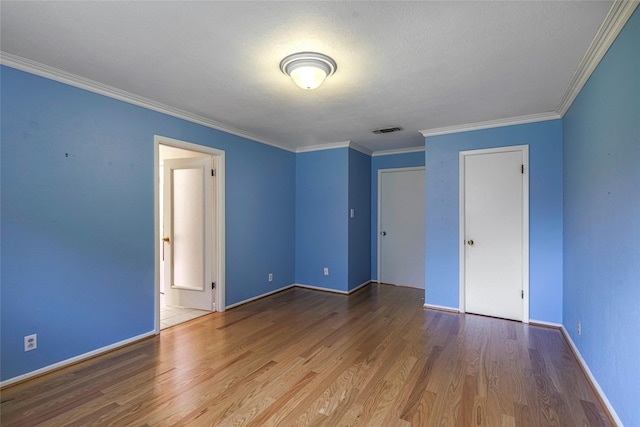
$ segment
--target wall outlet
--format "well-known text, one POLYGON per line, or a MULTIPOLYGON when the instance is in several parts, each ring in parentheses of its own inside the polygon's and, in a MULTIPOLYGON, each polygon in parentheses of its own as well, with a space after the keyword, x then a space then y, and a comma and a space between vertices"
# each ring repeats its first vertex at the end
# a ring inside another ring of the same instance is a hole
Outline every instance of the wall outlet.
POLYGON ((355 216, 355 211, 352 207, 350 210, 350 218, 354 218, 355 216))
POLYGON ((328 267, 324 267, 324 268, 323 272, 325 276, 328 276, 329 275, 329 271, 328 267))
POLYGON ((578 319, 577 330, 578 335, 581 335, 581 321, 579 320, 578 319))
POLYGON ((268 281, 271 282, 273 281, 273 273, 269 273, 268 276, 268 281))
POLYGON ((34 350, 37 348, 37 334, 33 334, 24 337, 24 350, 25 352, 29 351, 34 350))

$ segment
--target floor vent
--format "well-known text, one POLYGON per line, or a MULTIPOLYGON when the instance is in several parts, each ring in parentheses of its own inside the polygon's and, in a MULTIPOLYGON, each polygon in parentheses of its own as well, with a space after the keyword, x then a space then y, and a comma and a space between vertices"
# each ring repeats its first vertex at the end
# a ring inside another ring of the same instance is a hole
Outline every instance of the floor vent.
POLYGON ((400 127, 390 127, 388 128, 384 128, 373 130, 372 133, 377 134, 385 134, 399 131, 404 130, 400 127))

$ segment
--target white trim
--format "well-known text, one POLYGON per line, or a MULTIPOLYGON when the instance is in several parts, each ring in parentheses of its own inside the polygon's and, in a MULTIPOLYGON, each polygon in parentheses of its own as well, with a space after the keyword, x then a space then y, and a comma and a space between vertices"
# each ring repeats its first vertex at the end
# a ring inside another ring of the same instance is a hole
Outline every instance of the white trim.
POLYGON ((371 156, 373 152, 365 147, 353 142, 350 142, 349 147, 350 148, 354 150, 362 153, 368 156, 371 156))
POLYGON ((614 408, 609 401, 593 374, 590 370, 586 362, 566 329, 564 325, 560 325, 560 330, 572 350, 583 370, 586 374, 599 397, 609 413, 614 422, 619 426, 623 426, 624 425, 617 414, 614 408))
POLYGON ((349 291, 338 290, 334 289, 315 286, 296 283, 292 286, 307 289, 320 291, 339 294, 345 295, 349 295, 349 291))
POLYGON ((291 284, 275 290, 267 292, 251 298, 232 304, 226 306, 227 309, 229 309, 248 303, 268 296, 288 289, 292 288, 296 286, 295 284, 291 284))
POLYGON ((304 147, 300 147, 295 150, 296 153, 301 153, 327 150, 343 148, 349 148, 351 141, 344 141, 340 142, 314 145, 304 147))
POLYGON ((351 141, 343 141, 341 142, 313 145, 304 147, 300 147, 294 151, 297 153, 303 153, 308 152, 329 150, 333 149, 346 148, 350 148, 354 150, 358 151, 371 157, 372 151, 358 144, 351 141))
POLYGON ((348 294, 351 294, 364 287, 372 283, 374 281, 370 280, 368 280, 359 285, 349 291, 348 290, 348 294))
MULTIPOLYGON (((381 179, 382 173, 405 172, 417 170, 425 170, 426 172, 425 166, 415 166, 411 167, 390 168, 382 169, 378 169, 377 174, 377 228, 376 226, 377 234, 377 279, 376 281, 379 285, 381 282, 381 218, 381 204, 382 194, 381 179)), ((426 291, 426 283, 424 288, 426 291)))
POLYGON ((460 310, 456 308, 452 307, 437 305, 433 304, 423 303, 423 308, 449 312, 460 313, 460 310))
POLYGON ((158 112, 175 117, 260 143, 291 152, 295 152, 295 150, 270 140, 265 139, 244 131, 196 114, 177 108, 104 84, 18 56, 4 51, 0 51, 0 61, 3 65, 82 89, 158 112))
POLYGON ((529 324, 533 326, 538 326, 550 328, 559 329, 562 327, 562 324, 544 321, 529 319, 529 324))
POLYGON ((593 72, 615 40, 622 29, 640 2, 636 1, 614 1, 608 13, 581 61, 576 70, 570 82, 555 111, 557 111, 563 117, 590 77, 593 72))
POLYGON ((430 129, 419 131, 424 137, 430 137, 440 135, 450 134, 485 129, 523 124, 560 119, 561 117, 558 113, 552 112, 548 112, 546 113, 542 113, 520 116, 480 122, 468 124, 457 125, 446 127, 430 129))
POLYGON ((155 240, 154 245, 155 297, 155 332, 160 334, 160 277, 159 273, 160 269, 159 255, 160 251, 159 218, 159 144, 207 154, 215 157, 216 179, 215 193, 216 197, 215 204, 216 238, 215 243, 216 265, 216 290, 215 307, 217 312, 224 312, 226 308, 225 300, 226 288, 226 273, 225 268, 226 264, 225 203, 225 151, 154 134, 154 232, 155 240))
POLYGON ((225 308, 230 309, 254 301, 258 300, 273 294, 289 289, 296 288, 300 288, 340 294, 343 295, 348 295, 373 282, 374 281, 369 280, 356 287, 350 291, 342 291, 333 289, 301 284, 296 283, 289 285, 283 287, 272 291, 267 292, 251 298, 229 305, 225 308))
POLYGON ((156 335, 155 331, 150 331, 145 333, 129 338, 95 350, 49 365, 44 367, 0 382, 0 388, 3 388, 13 384, 19 382, 38 376, 45 374, 50 372, 88 359, 128 345, 156 335))
POLYGON ((529 224, 529 149, 528 145, 516 145, 485 149, 459 151, 459 158, 459 271, 459 305, 461 314, 466 312, 465 303, 465 236, 465 177, 465 157, 469 155, 477 155, 516 151, 522 151, 522 159, 524 170, 522 185, 522 206, 523 210, 522 225, 522 256, 523 260, 522 273, 522 289, 524 293, 522 312, 522 323, 529 323, 529 224))
POLYGON ((307 289, 340 294, 345 295, 349 295, 355 292, 363 287, 367 285, 375 282, 376 281, 368 280, 349 291, 336 290, 336 289, 321 287, 302 284, 296 283, 291 286, 296 287, 307 289))
POLYGON ((418 147, 413 147, 397 149, 393 149, 376 151, 371 154, 372 157, 391 155, 400 154, 404 154, 418 152, 424 152, 425 148, 423 145, 418 147))

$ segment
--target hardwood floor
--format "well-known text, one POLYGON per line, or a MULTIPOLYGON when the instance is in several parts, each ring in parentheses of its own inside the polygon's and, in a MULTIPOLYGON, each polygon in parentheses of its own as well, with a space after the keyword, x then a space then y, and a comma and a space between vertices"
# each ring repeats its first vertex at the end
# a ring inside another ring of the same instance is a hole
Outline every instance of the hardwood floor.
POLYGON ((131 426, 209 425, 288 426, 300 425, 445 426, 610 426, 610 421, 559 331, 504 320, 423 309, 422 290, 371 284, 349 297, 294 288, 222 313, 214 313, 163 331, 159 336, 2 390, 1 420, 3 426, 81 426, 100 425, 131 426))

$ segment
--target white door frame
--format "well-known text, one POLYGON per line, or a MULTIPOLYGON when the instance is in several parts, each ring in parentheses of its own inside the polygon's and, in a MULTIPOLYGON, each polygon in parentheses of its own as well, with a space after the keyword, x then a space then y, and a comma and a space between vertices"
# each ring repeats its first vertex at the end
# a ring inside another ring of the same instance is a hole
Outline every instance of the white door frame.
POLYGON ((522 270, 523 302, 523 323, 529 323, 529 153, 529 149, 528 145, 519 145, 485 149, 460 151, 459 154, 459 311, 463 313, 466 312, 465 305, 465 259, 466 243, 464 239, 466 235, 465 224, 465 156, 474 155, 498 153, 518 151, 522 152, 522 156, 524 168, 522 184, 522 192, 523 196, 522 205, 522 244, 523 266, 522 270))
MULTIPOLYGON (((412 171, 419 170, 425 170, 425 166, 419 166, 417 167, 387 168, 388 169, 378 169, 377 180, 377 192, 378 196, 377 211, 377 284, 381 283, 381 242, 381 210, 382 192, 381 179, 383 173, 412 171)), ((425 290, 426 288, 426 282, 425 284, 425 290)))
POLYGON ((214 162, 216 171, 214 208, 215 212, 215 231, 216 235, 215 244, 215 278, 213 279, 216 283, 215 295, 216 311, 222 312, 226 309, 225 298, 225 181, 225 151, 161 136, 155 134, 154 139, 154 234, 155 238, 154 249, 155 293, 154 291, 155 307, 154 319, 155 323, 155 334, 160 334, 160 242, 162 237, 159 232, 159 213, 161 208, 159 204, 159 182, 160 178, 159 163, 159 144, 212 155, 216 158, 214 162))

